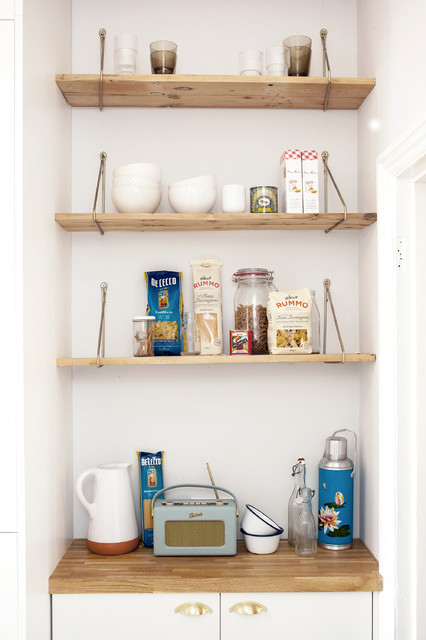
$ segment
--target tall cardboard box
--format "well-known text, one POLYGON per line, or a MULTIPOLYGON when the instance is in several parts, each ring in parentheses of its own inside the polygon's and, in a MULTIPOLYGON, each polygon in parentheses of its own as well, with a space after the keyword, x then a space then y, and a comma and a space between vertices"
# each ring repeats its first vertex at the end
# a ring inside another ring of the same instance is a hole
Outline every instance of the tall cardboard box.
POLYGON ((306 213, 319 214, 319 194, 318 171, 318 152, 314 150, 305 150, 301 152, 302 168, 303 190, 303 212, 306 213))
POLYGON ((301 151, 296 148, 291 150, 285 150, 281 156, 280 161, 280 183, 282 206, 283 213, 303 213, 302 171, 301 155, 301 151))

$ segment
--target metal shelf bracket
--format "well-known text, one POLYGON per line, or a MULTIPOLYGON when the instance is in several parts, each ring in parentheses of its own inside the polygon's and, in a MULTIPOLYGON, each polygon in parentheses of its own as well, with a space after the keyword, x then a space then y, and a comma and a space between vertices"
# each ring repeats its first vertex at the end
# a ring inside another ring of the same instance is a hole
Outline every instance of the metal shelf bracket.
POLYGON ((325 99, 323 107, 323 111, 327 110, 329 95, 331 87, 331 70, 326 45, 327 31, 324 27, 320 32, 323 50, 323 77, 328 76, 328 82, 325 99))
POLYGON ((104 235, 104 232, 101 227, 96 217, 96 209, 100 183, 102 177, 102 213, 105 213, 105 172, 106 160, 107 156, 106 152, 101 152, 100 157, 100 166, 99 170, 97 183, 96 188, 93 209, 93 220, 97 227, 101 235, 104 235))
POLYGON ((97 368, 101 368, 103 366, 100 362, 100 357, 105 358, 105 312, 106 298, 108 286, 106 282, 102 282, 100 286, 101 290, 101 318, 100 322, 98 339, 97 354, 97 368))
POLYGON ((329 154, 327 151, 323 151, 321 155, 324 167, 324 212, 328 214, 328 176, 329 176, 335 189, 342 204, 344 208, 343 218, 336 223, 331 227, 324 232, 328 233, 339 225, 346 221, 347 217, 347 206, 336 183, 328 165, 329 154))
POLYGON ((100 67, 99 90, 99 106, 101 112, 103 109, 103 78, 104 56, 106 32, 106 31, 103 27, 99 30, 100 44, 100 67))
POLYGON ((345 361, 345 351, 336 315, 332 299, 330 288, 331 283, 329 279, 325 279, 323 282, 324 290, 324 318, 323 341, 323 354, 326 354, 327 328, 327 312, 328 308, 327 304, 329 301, 331 309, 342 353, 342 363, 346 362, 345 361))

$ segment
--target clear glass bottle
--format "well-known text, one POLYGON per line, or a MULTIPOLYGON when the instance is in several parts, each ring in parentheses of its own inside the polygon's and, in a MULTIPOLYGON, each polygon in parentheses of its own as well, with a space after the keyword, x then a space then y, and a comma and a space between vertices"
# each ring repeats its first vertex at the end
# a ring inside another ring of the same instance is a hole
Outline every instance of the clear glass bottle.
POLYGON ((299 488, 299 494, 302 499, 301 509, 296 521, 295 528, 295 551, 298 556, 305 557, 311 557, 315 555, 317 550, 317 535, 315 518, 312 511, 311 501, 316 492, 308 487, 299 488))
POLYGON ((302 500, 298 493, 300 488, 305 487, 306 467, 304 458, 298 458, 297 463, 292 468, 292 475, 295 479, 295 483, 288 505, 288 542, 290 546, 295 546, 295 524, 301 508, 302 500))
POLYGON ((320 336, 320 316, 318 307, 316 301, 315 294, 315 290, 309 289, 312 297, 312 353, 320 353, 321 349, 320 336))
POLYGON ((272 288, 276 289, 273 283, 273 272, 263 268, 245 268, 239 270, 233 274, 232 280, 238 284, 234 300, 235 330, 252 331, 252 354, 264 354, 268 353, 267 333, 267 304, 269 293, 272 288))

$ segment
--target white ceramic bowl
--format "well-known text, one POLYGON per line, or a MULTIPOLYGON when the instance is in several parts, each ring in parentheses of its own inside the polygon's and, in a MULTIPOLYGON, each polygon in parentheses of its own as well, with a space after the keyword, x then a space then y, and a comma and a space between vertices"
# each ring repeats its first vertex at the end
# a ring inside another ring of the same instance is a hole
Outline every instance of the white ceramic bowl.
POLYGON ((169 185, 168 192, 168 196, 170 204, 174 211, 178 213, 210 213, 214 206, 216 201, 216 188, 197 185, 189 185, 176 187, 169 185))
POLYGON ((279 545, 281 533, 283 533, 283 529, 280 530, 268 535, 254 535, 248 533, 241 528, 240 530, 243 534, 246 548, 249 552, 257 554, 270 554, 275 552, 279 545))
POLYGON ((217 184, 216 174, 209 174, 207 175, 194 177, 181 181, 171 183, 169 186, 174 187, 196 185, 208 187, 212 187, 216 188, 217 184))
POLYGON ((112 182, 112 187, 131 186, 145 186, 160 189, 160 183, 154 181, 144 177, 131 175, 129 176, 121 176, 113 177, 112 182))
POLYGON ((247 509, 241 522, 241 528, 249 534, 256 535, 264 535, 273 534, 277 531, 282 531, 282 527, 254 506, 246 504, 246 509, 247 509))
POLYGON ((138 176, 146 178, 155 181, 153 182, 161 183, 162 175, 162 169, 159 165, 152 163, 134 163, 121 166, 113 170, 113 176, 114 178, 122 176, 138 176))
POLYGON ((161 193, 160 189, 146 186, 120 186, 112 189, 112 201, 118 212, 123 213, 154 213, 157 209, 161 200, 161 193))

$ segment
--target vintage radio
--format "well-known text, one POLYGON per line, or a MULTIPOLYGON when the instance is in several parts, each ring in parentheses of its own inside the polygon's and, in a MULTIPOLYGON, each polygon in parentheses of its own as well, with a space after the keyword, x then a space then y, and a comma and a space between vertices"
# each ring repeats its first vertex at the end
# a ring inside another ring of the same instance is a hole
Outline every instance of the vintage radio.
POLYGON ((155 555, 160 556, 230 556, 236 554, 237 527, 238 507, 236 497, 228 490, 218 486, 189 484, 181 484, 168 487, 159 491, 153 496, 152 503, 154 538, 153 546, 155 555), (164 492, 183 487, 191 487, 215 490, 217 496, 219 491, 227 493, 232 498, 198 499, 180 499, 158 498, 164 492))

